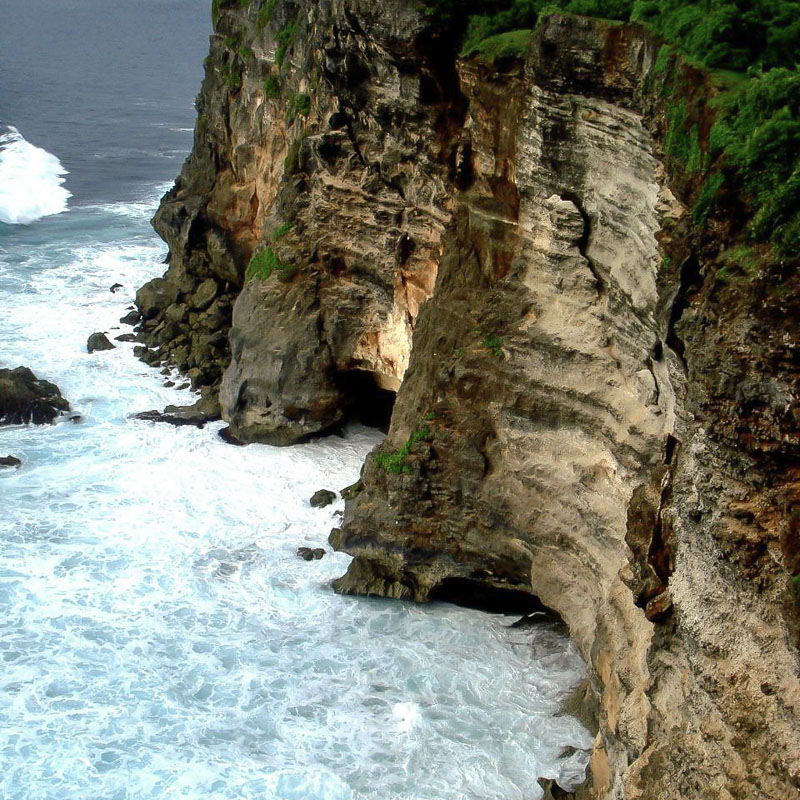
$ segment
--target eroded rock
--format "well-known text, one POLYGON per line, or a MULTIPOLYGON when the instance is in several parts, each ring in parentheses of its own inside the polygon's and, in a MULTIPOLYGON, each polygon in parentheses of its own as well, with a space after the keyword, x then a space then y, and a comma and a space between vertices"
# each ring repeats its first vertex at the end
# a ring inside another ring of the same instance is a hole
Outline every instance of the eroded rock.
POLYGON ((60 415, 69 411, 70 405, 63 397, 56 385, 48 381, 38 379, 31 370, 25 367, 19 367, 15 369, 0 369, 0 424, 41 424, 52 423, 60 415))
POLYGON ((98 351, 102 351, 115 349, 115 345, 110 341, 105 333, 101 332, 97 332, 90 335, 87 341, 87 352, 92 353, 98 351))

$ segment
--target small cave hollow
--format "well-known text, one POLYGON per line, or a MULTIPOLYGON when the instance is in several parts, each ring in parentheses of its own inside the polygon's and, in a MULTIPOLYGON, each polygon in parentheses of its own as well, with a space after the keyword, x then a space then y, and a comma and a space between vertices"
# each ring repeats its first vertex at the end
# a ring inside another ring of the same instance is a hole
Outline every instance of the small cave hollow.
POLYGON ((388 432, 389 427, 396 397, 396 391, 381 387, 378 377, 372 372, 360 370, 340 372, 336 380, 346 397, 348 418, 370 427, 378 428, 384 433, 388 432))
POLYGON ((472 578, 448 577, 438 583, 429 594, 429 599, 433 601, 448 602, 460 606, 496 614, 525 616, 539 612, 552 613, 536 596, 524 590, 499 587, 472 578))

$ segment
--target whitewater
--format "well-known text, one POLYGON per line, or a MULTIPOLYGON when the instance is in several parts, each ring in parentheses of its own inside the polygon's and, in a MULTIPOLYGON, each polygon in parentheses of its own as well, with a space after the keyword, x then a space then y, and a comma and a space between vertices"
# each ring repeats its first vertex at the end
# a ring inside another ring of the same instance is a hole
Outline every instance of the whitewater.
POLYGON ((66 172, 57 157, 43 149, 30 144, 15 127, 0 124, 0 222, 8 224, 27 224, 46 216, 60 213, 66 210, 71 193, 63 186, 66 172))

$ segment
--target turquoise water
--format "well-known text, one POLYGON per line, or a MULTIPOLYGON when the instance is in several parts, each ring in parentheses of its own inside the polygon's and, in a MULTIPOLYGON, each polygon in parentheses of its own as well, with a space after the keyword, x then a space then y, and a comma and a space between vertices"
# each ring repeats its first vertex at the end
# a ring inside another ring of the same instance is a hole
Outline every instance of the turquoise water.
POLYGON ((22 458, 20 470, 0 470, 0 794, 2 800, 228 800, 448 800, 452 799, 527 800, 541 796, 535 778, 548 775, 569 786, 581 779, 591 738, 575 720, 557 715, 563 697, 582 676, 582 663, 567 640, 555 631, 509 629, 511 620, 445 605, 417 606, 382 600, 338 597, 329 582, 346 568, 348 557, 328 552, 322 561, 306 563, 295 556, 297 546, 327 547, 327 534, 340 518, 342 503, 317 511, 306 500, 319 488, 341 489, 357 478, 364 456, 382 438, 376 431, 354 426, 345 435, 287 449, 227 446, 216 435, 217 423, 200 430, 133 421, 132 413, 194 400, 190 391, 164 387, 165 377, 134 359, 130 343, 90 356, 84 343, 98 329, 116 337, 137 286, 163 272, 164 247, 147 222, 191 144, 191 96, 200 77, 179 67, 188 50, 205 48, 208 12, 171 26, 181 45, 169 49, 167 20, 197 7, 185 0, 134 2, 11 0, 12 22, 0 34, 5 83, 0 89, 0 118, 20 129, 13 148, 0 146, 0 220, 37 219, 29 224, 0 224, 0 366, 26 365, 59 385, 82 422, 0 428, 0 454, 22 458), (119 73, 92 101, 87 82, 69 73, 75 43, 55 37, 59 25, 83 23, 81 48, 100 51, 116 17, 106 15, 95 31, 89 23, 101 6, 120 10, 119 73), (52 10, 42 34, 57 66, 29 53, 42 7, 52 10), (103 101, 108 120, 85 135, 92 105, 103 101), (46 102, 58 96, 59 123, 48 124, 46 102), (160 94, 155 63, 176 82, 160 94), (148 65, 146 74, 129 74, 136 63, 148 65))

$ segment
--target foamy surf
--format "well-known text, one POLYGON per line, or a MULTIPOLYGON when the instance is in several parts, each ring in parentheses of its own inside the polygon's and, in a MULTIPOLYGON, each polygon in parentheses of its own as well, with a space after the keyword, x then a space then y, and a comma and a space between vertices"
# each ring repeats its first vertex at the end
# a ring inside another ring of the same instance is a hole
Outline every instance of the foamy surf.
POLYGON ((8 224, 29 224, 46 216, 62 213, 66 210, 71 193, 63 186, 67 172, 55 155, 30 143, 12 126, 2 126, 0 130, 0 222, 8 224))

